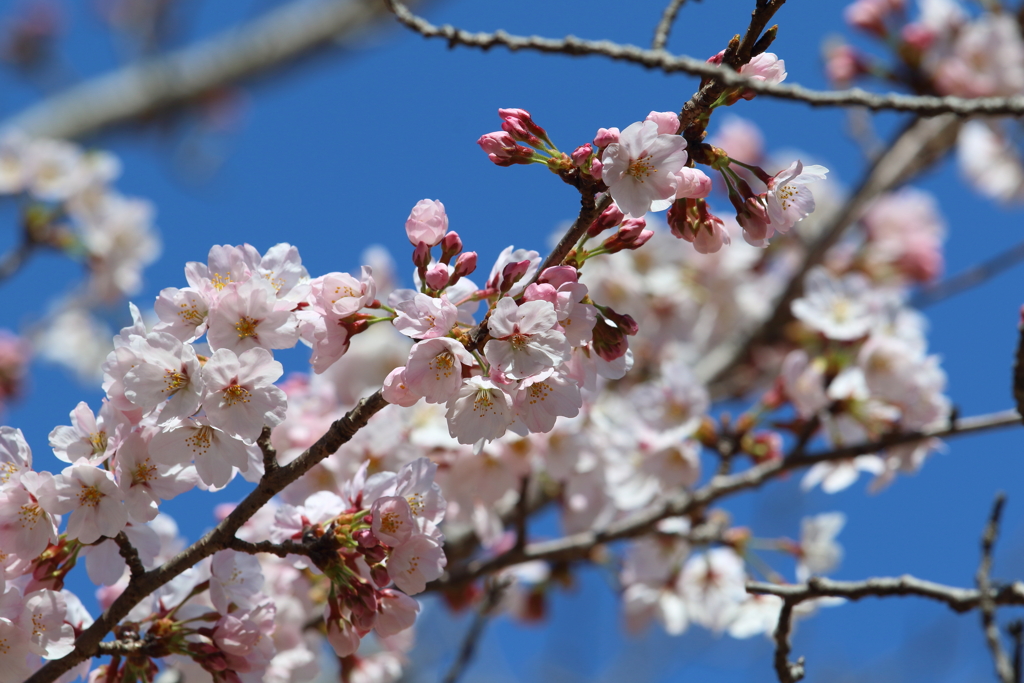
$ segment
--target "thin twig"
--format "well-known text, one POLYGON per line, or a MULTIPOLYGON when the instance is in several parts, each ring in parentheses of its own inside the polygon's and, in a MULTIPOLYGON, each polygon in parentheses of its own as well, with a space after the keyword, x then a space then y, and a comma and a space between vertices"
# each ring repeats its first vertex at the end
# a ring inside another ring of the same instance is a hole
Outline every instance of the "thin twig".
POLYGON ((1014 674, 1013 667, 1002 645, 1000 632, 996 617, 996 605, 991 593, 991 583, 992 555, 995 542, 998 535, 1000 521, 1006 498, 1003 493, 998 493, 995 498, 990 516, 982 535, 981 546, 981 557, 976 576, 976 582, 980 596, 979 603, 983 631, 993 658, 996 672, 1001 683, 1014 683, 1014 674))
MULTIPOLYGON (((838 597, 856 601, 866 597, 918 596, 943 603, 960 614, 979 608, 982 595, 981 590, 949 586, 905 575, 900 577, 876 577, 858 581, 839 581, 813 576, 804 584, 784 585, 761 582, 750 582, 746 584, 747 592, 754 594, 769 594, 778 596, 794 604, 823 597, 838 597)), ((1006 606, 1024 606, 1024 583, 1016 582, 1011 585, 990 589, 990 596, 994 604, 1006 606)))
POLYGON ((498 604, 505 590, 512 582, 508 580, 496 580, 490 586, 482 603, 477 610, 460 647, 457 657, 443 679, 444 683, 456 683, 470 663, 475 653, 476 649, 485 627, 494 609, 498 604))
POLYGON ((838 91, 817 91, 797 85, 771 83, 747 78, 732 70, 690 57, 673 55, 661 50, 646 50, 637 46, 606 41, 591 41, 569 36, 560 40, 535 36, 515 36, 503 31, 471 33, 448 25, 436 26, 415 15, 399 0, 384 0, 398 18, 405 25, 428 38, 442 38, 452 47, 459 45, 487 50, 500 45, 512 51, 523 50, 579 56, 597 55, 671 73, 680 72, 703 77, 713 77, 730 87, 742 87, 756 93, 805 103, 814 106, 861 106, 873 111, 888 110, 910 112, 922 116, 934 116, 947 113, 962 116, 1024 115, 1024 96, 970 98, 871 93, 858 88, 838 91))
POLYGON ((272 431, 270 427, 264 426, 260 436, 257 440, 257 445, 260 449, 263 456, 264 472, 269 473, 275 471, 279 467, 276 457, 276 450, 271 443, 271 435, 272 431))
POLYGON ((687 0, 669 0, 669 1, 658 24, 655 29, 654 37, 650 48, 656 50, 662 49, 666 46, 673 24, 680 9, 687 0))
POLYGON ((519 498, 516 504, 514 523, 515 527, 516 538, 514 547, 521 550, 526 547, 527 539, 529 508, 529 495, 530 475, 528 474, 522 477, 519 493, 519 498))
POLYGON ((1024 621, 1016 620, 1007 625, 1007 632, 1014 641, 1013 671, 1015 683, 1022 683, 1022 670, 1024 670, 1024 621))
POLYGON ((1 256, 0 257, 0 282, 6 281, 18 273, 25 264, 37 245, 29 240, 24 240, 15 247, 1 256))
POLYGON ((913 307, 922 308, 939 302, 975 287, 1019 263, 1024 260, 1024 241, 982 263, 975 265, 957 274, 939 282, 921 289, 911 298, 910 303, 913 307))

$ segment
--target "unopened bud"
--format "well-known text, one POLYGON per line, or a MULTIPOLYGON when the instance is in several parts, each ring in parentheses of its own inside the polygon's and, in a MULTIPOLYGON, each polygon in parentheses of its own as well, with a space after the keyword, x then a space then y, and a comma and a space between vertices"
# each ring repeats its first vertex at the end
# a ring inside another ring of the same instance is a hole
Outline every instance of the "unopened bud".
POLYGON ((424 280, 428 287, 436 291, 440 291, 448 285, 449 279, 449 275, 448 266, 442 263, 436 263, 427 269, 424 280))
POLYGON ((499 291, 503 294, 509 291, 528 271, 531 264, 530 260, 524 260, 522 261, 509 263, 503 268, 499 291))
POLYGON ((600 127, 593 141, 594 145, 599 148, 603 148, 613 143, 617 143, 619 141, 620 131, 618 128, 612 128, 608 129, 600 127))
POLYGON ((498 109, 499 116, 503 119, 502 129, 513 135, 522 135, 522 140, 528 144, 536 144, 528 140, 539 138, 551 144, 545 129, 534 122, 529 112, 522 108, 498 109))
POLYGON ((622 211, 613 203, 606 208, 590 226, 587 231, 588 237, 594 237, 604 231, 621 224, 625 217, 622 211))
POLYGON ((535 153, 529 148, 518 145, 509 133, 502 131, 487 134, 478 139, 477 143, 487 153, 490 160, 498 166, 508 166, 516 164, 526 164, 533 163, 535 153))
POLYGON ((414 249, 413 255, 412 259, 417 268, 424 269, 428 267, 431 259, 430 248, 425 242, 419 242, 414 249))
POLYGON ((585 164, 588 158, 592 155, 593 151, 589 142, 580 146, 575 149, 570 156, 574 165, 579 168, 582 168, 585 164))
POLYGON ((453 257, 462 251, 463 247, 463 242, 457 233, 453 231, 446 233, 441 241, 442 253, 441 261, 447 265, 453 257))
POLYGON ((477 252, 464 252, 457 257, 454 269, 454 276, 459 278, 467 276, 476 270, 477 262, 477 252))
POLYGON ((599 318, 593 329, 592 346, 596 353, 604 360, 610 362, 624 355, 628 349, 628 342, 626 336, 622 330, 610 324, 602 318, 599 318))
POLYGON ((639 327, 635 320, 630 315, 618 313, 609 307, 604 306, 600 309, 603 316, 612 322, 627 335, 632 336, 636 335, 639 331, 639 327))

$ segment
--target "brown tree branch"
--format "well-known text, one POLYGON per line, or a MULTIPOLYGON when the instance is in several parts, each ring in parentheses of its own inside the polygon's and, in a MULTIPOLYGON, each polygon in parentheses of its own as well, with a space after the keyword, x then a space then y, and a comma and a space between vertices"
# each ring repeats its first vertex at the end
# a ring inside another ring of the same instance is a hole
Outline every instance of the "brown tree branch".
POLYGON ((671 73, 679 72, 704 77, 713 77, 730 87, 742 87, 764 95, 805 103, 814 106, 860 106, 875 111, 887 110, 908 112, 923 116, 935 116, 948 113, 963 117, 967 116, 1024 115, 1024 96, 974 98, 924 96, 893 93, 881 94, 868 92, 858 88, 839 91, 817 91, 797 85, 768 83, 749 79, 728 68, 720 67, 692 57, 673 55, 661 50, 647 50, 637 46, 606 41, 592 41, 569 36, 559 39, 530 36, 515 36, 501 30, 490 33, 465 31, 449 25, 436 26, 415 15, 399 0, 384 0, 403 24, 428 38, 442 38, 452 47, 459 45, 487 50, 500 45, 512 51, 524 50, 575 56, 597 55, 671 73))
POLYGON ((976 582, 979 594, 979 607, 983 632, 992 655, 997 676, 1002 683, 1015 683, 1014 669, 1002 645, 1000 632, 996 617, 996 603, 992 596, 991 581, 992 555, 999 528, 1000 521, 1005 502, 1005 494, 999 493, 995 498, 990 516, 982 535, 981 546, 981 558, 976 575, 976 582))
POLYGON ((912 307, 919 308, 929 306, 964 292, 983 283, 1024 260, 1024 242, 1021 242, 987 260, 970 267, 963 271, 934 284, 922 288, 909 300, 912 307))
POLYGON ((776 645, 773 662, 777 677, 781 683, 796 683, 805 677, 804 658, 800 657, 795 663, 789 661, 789 656, 792 650, 791 641, 794 601, 786 599, 780 611, 779 618, 773 635, 776 645))
MULTIPOLYGON (((866 597, 916 596, 941 602, 960 614, 979 608, 982 595, 980 590, 948 586, 906 575, 899 577, 878 577, 857 581, 839 581, 813 576, 804 584, 784 585, 761 582, 748 582, 746 586, 749 593, 775 595, 794 604, 823 597, 838 597, 856 601, 866 597)), ((1024 583, 1016 582, 1010 585, 990 590, 990 596, 994 603, 1003 606, 1024 606, 1024 583)))
MULTIPOLYGON (((554 540, 530 543, 523 548, 514 548, 497 556, 472 560, 450 570, 439 580, 427 586, 428 591, 444 589, 460 585, 508 567, 532 561, 567 562, 582 560, 590 557, 595 548, 614 541, 641 536, 653 532, 661 521, 667 518, 684 516, 706 508, 714 502, 739 491, 756 488, 786 472, 807 467, 820 462, 846 459, 881 450, 886 447, 933 438, 948 437, 1019 425, 1021 421, 1018 412, 1011 410, 955 420, 944 428, 921 432, 891 434, 878 440, 817 453, 769 461, 735 474, 717 475, 695 492, 680 491, 654 507, 633 514, 612 523, 600 530, 589 530, 554 540)), ((717 520, 695 527, 687 537, 692 545, 705 545, 720 539, 723 530, 717 520)))

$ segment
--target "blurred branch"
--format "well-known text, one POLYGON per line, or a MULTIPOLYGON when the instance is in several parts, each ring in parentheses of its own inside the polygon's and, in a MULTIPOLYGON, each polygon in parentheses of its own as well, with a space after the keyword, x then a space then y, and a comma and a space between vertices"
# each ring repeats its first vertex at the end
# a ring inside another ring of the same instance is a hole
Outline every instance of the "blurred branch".
MULTIPOLYGON (((866 597, 916 596, 941 602, 957 612, 962 613, 979 608, 982 595, 980 590, 948 586, 906 575, 899 577, 878 577, 857 581, 839 581, 813 576, 804 584, 784 585, 761 582, 748 582, 746 586, 749 593, 776 595, 793 604, 823 597, 838 597, 856 601, 866 597)), ((1024 605, 1024 583, 1016 582, 1010 585, 990 590, 990 597, 996 605, 1024 605)))
POLYGON ((921 289, 911 298, 910 304, 918 309, 928 306, 961 293, 981 284, 991 278, 1010 268, 1024 260, 1024 241, 1011 248, 944 280, 921 289))
POLYGON ((933 118, 916 120, 907 126, 874 162, 851 197, 837 210, 825 216, 820 231, 808 248, 806 255, 782 294, 775 303, 771 314, 746 334, 740 333, 730 341, 720 344, 705 355, 694 369, 697 376, 707 384, 713 395, 722 395, 721 388, 717 392, 713 385, 721 383, 727 375, 747 358, 751 349, 756 345, 772 343, 778 339, 785 325, 791 318, 790 304, 802 294, 804 277, 815 266, 821 263, 826 253, 858 218, 874 198, 902 184, 947 150, 959 128, 960 121, 950 114, 933 118))
POLYGON ((0 282, 6 281, 16 275, 26 263, 37 245, 33 242, 28 240, 23 240, 16 246, 9 251, 0 256, 0 282))
MULTIPOLYGON (((531 543, 522 548, 515 548, 496 556, 473 560, 451 570, 441 579, 427 586, 428 592, 453 587, 511 566, 533 561, 561 562, 574 561, 588 558, 596 547, 618 540, 649 534, 666 518, 684 516, 706 508, 713 502, 739 491, 758 487, 785 472, 804 468, 820 462, 846 459, 878 451, 886 447, 933 438, 954 436, 1021 424, 1020 414, 1013 410, 996 413, 959 419, 942 428, 923 432, 895 433, 878 440, 818 453, 768 461, 739 473, 713 476, 703 487, 692 493, 681 490, 657 506, 633 514, 612 523, 600 530, 589 530, 554 540, 531 543)), ((705 545, 720 539, 724 530, 718 521, 710 521, 696 527, 685 537, 691 545, 705 545)))
POLYGON ((786 598, 780 611, 776 628, 773 635, 776 645, 774 660, 774 667, 780 683, 796 683, 805 677, 804 658, 800 657, 795 663, 788 660, 791 652, 791 639, 793 608, 796 603, 786 598))
POLYGON ((661 19, 655 29, 654 37, 650 48, 655 50, 664 49, 669 37, 673 24, 680 9, 687 0, 670 0, 664 11, 661 19))
POLYGON ((598 55, 669 73, 678 72, 719 79, 726 86, 744 88, 764 95, 801 102, 814 106, 861 106, 874 111, 887 110, 910 112, 922 116, 933 116, 949 113, 959 116, 1024 115, 1024 96, 969 98, 905 95, 896 93, 876 94, 857 88, 838 91, 816 91, 798 85, 776 84, 746 78, 731 69, 710 64, 703 60, 671 54, 659 49, 648 50, 632 45, 615 43, 607 40, 591 41, 569 36, 559 40, 537 36, 515 36, 501 30, 490 33, 473 33, 448 25, 436 26, 411 13, 405 5, 397 0, 384 0, 402 23, 427 38, 443 38, 452 47, 459 45, 487 50, 500 45, 512 51, 523 50, 579 56, 598 55))
POLYGON ((982 535, 982 546, 981 558, 976 575, 976 582, 979 594, 979 606, 983 631, 994 661, 996 673, 1001 683, 1015 683, 1015 679, 1013 667, 1002 645, 1000 632, 996 618, 996 604, 991 592, 991 583, 992 553, 998 533, 1000 520, 1005 503, 1005 494, 999 493, 995 498, 990 516, 982 535))
POLYGON ((244 25, 233 28, 190 46, 143 63, 128 66, 84 82, 28 108, 0 123, 1 129, 17 129, 38 137, 77 138, 190 102, 199 96, 217 88, 259 75, 323 48, 329 48, 360 35, 369 23, 386 15, 387 11, 379 0, 294 0, 244 25))
POLYGON ((512 582, 509 580, 497 580, 490 585, 483 601, 475 613, 470 626, 463 640, 456 658, 443 680, 443 683, 456 683, 472 660, 486 624, 505 591, 512 582))

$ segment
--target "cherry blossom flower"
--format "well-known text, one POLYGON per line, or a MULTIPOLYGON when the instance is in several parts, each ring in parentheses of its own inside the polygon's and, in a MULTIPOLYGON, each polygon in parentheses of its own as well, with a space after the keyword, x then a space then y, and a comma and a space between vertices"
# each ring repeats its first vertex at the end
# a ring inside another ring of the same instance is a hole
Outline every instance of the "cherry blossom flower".
POLYGON ((208 341, 213 349, 225 348, 238 353, 254 348, 277 349, 293 347, 298 340, 299 334, 296 318, 289 310, 276 310, 276 294, 271 286, 263 280, 248 280, 241 283, 233 283, 226 286, 209 317, 208 341))
POLYGON ((530 301, 517 306, 513 299, 506 297, 499 300, 492 313, 488 325, 492 337, 483 350, 489 363, 512 378, 521 379, 568 360, 570 349, 564 335, 556 329, 557 315, 552 304, 546 301, 530 301))
POLYGON ((846 518, 844 514, 839 512, 832 512, 804 518, 801 523, 800 553, 796 573, 798 581, 805 581, 812 575, 820 575, 830 572, 838 566, 842 558, 842 547, 835 542, 835 538, 845 525, 846 518))
POLYGON ((259 560, 254 556, 230 550, 224 550, 213 555, 210 567, 210 599, 216 609, 222 613, 228 613, 230 603, 245 610, 255 606, 264 584, 264 579, 259 560))
POLYGON ((379 611, 374 626, 375 631, 382 637, 388 637, 411 628, 415 621, 416 615, 419 611, 419 604, 416 600, 401 592, 388 589, 382 589, 379 611))
POLYGON ((490 380, 477 376, 466 379, 457 395, 448 401, 446 415, 451 436, 464 444, 474 444, 499 438, 513 421, 512 402, 506 391, 490 380))
POLYGON ((705 553, 691 556, 686 563, 680 576, 682 591, 689 609, 689 616, 692 621, 714 631, 723 632, 738 614, 740 606, 747 598, 743 560, 730 548, 715 548, 705 553))
POLYGON ((177 465, 172 466, 155 462, 149 454, 147 444, 140 433, 132 432, 121 443, 115 456, 117 481, 124 497, 125 508, 131 521, 137 523, 149 522, 157 516, 160 501, 170 499, 194 487, 198 479, 194 468, 177 465))
POLYGON ((679 182, 679 172, 687 161, 686 142, 681 136, 659 134, 658 124, 653 121, 645 121, 632 124, 622 131, 617 142, 609 144, 604 151, 602 177, 617 205, 625 212, 634 217, 641 217, 650 211, 652 201, 668 199, 674 196, 679 182))
POLYGON ((198 411, 204 391, 204 381, 197 355, 193 347, 182 343, 179 339, 167 333, 153 332, 144 338, 136 337, 132 344, 137 363, 125 375, 123 380, 125 397, 134 404, 142 408, 152 408, 166 401, 160 413, 161 423, 176 417, 186 417, 198 411))
POLYGON ((30 471, 32 466, 32 452, 20 429, 0 425, 0 485, 15 483, 21 474, 30 471))
POLYGON ((15 482, 9 482, 0 488, 0 545, 5 551, 26 559, 36 558, 51 543, 57 543, 57 531, 60 518, 47 512, 39 502, 39 497, 44 489, 52 486, 52 475, 48 472, 40 472, 24 471, 15 482))
POLYGON ((388 574, 398 588, 408 595, 413 595, 424 591, 427 583, 440 577, 447 562, 442 546, 437 540, 425 535, 419 534, 412 536, 404 543, 395 548, 388 558, 387 565, 388 574))
POLYGON ((283 366, 265 349, 256 347, 237 355, 230 350, 222 348, 217 350, 210 358, 203 369, 207 384, 203 405, 210 424, 233 436, 255 442, 265 426, 275 427, 284 420, 287 399, 283 391, 273 384, 283 373, 283 366))
POLYGON ((845 341, 856 339, 867 335, 877 320, 875 301, 868 280, 860 274, 852 274, 839 278, 834 277, 821 267, 815 267, 806 276, 804 296, 792 302, 793 315, 806 324, 831 339, 845 341))
POLYGON ((67 530, 68 536, 87 544, 94 542, 103 536, 115 537, 128 522, 127 513, 123 503, 123 496, 114 479, 113 474, 89 465, 72 465, 53 478, 53 486, 40 489, 39 499, 43 509, 52 514, 63 514, 74 512, 69 519, 67 530))
POLYGON ((579 414, 583 401, 578 384, 574 381, 557 372, 552 368, 527 378, 520 385, 515 394, 514 409, 518 418, 530 433, 548 433, 554 428, 557 417, 574 417, 579 414))
POLYGON ((417 529, 409 503, 404 497, 396 496, 380 497, 374 502, 370 512, 373 519, 372 527, 374 535, 380 540, 386 544, 394 547, 406 542, 417 529))
POLYGON ((260 457, 258 448, 228 434, 208 422, 206 418, 188 418, 181 421, 173 421, 152 437, 149 447, 150 454, 156 461, 170 465, 187 465, 194 459, 196 470, 202 482, 208 486, 218 488, 225 486, 233 477, 233 468, 245 472, 249 467, 252 456, 260 457))
POLYGON ((766 203, 772 229, 779 232, 785 232, 799 221, 814 211, 815 206, 814 197, 806 186, 812 182, 825 179, 828 169, 819 165, 804 166, 798 159, 786 169, 780 172, 769 181, 766 203))
POLYGON ((449 302, 448 297, 443 294, 440 299, 410 290, 397 290, 388 297, 388 304, 395 309, 398 315, 393 323, 394 327, 403 334, 414 339, 430 339, 446 336, 455 324, 458 316, 458 308, 449 302))
POLYGON ((460 342, 450 338, 442 337, 419 342, 413 346, 405 372, 404 382, 408 389, 424 397, 429 403, 445 403, 458 393, 462 384, 463 368, 475 366, 475 360, 460 342))
POLYGON ((154 304, 154 311, 161 321, 154 326, 154 332, 166 332, 185 342, 192 341, 202 336, 206 331, 210 306, 210 302, 206 295, 200 290, 189 287, 180 289, 171 287, 161 290, 154 304))

